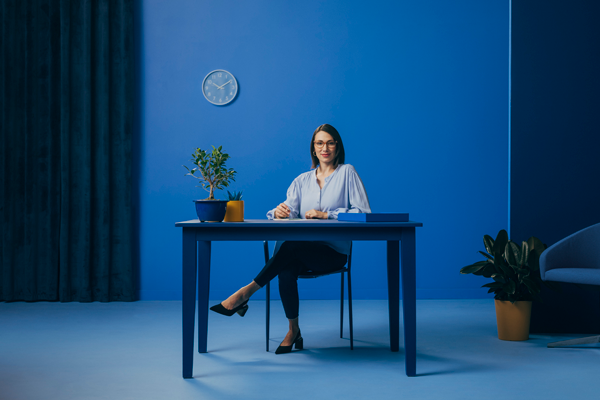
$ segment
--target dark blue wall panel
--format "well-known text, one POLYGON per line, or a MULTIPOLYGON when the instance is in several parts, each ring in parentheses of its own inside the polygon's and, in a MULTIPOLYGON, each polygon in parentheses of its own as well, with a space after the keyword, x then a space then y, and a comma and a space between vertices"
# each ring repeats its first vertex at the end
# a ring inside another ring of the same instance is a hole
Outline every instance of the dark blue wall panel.
MULTIPOLYGON (((534 235, 549 245, 583 228, 600 222, 600 125, 598 115, 600 108, 600 48, 598 40, 600 36, 600 2, 588 0, 560 1, 529 0, 512 2, 512 86, 511 131, 511 238, 520 241, 534 235)), ((568 331, 579 332, 600 330, 600 301, 598 293, 584 291, 572 285, 564 285, 564 294, 544 291, 545 304, 534 304, 532 331, 553 332, 568 331)))
MULTIPOLYGON (((483 233, 494 234, 508 225, 508 1, 445 1, 440 0, 367 2, 359 1, 208 1, 184 0, 168 2, 151 0, 142 2, 140 66, 142 99, 141 109, 140 216, 140 291, 142 299, 179 298, 181 287, 181 234, 173 222, 195 218, 192 200, 207 196, 182 169, 195 147, 221 146, 232 156, 229 165, 239 172, 232 190, 244 190, 247 218, 264 218, 266 211, 285 199, 286 188, 296 176, 310 168, 308 148, 312 131, 323 122, 335 125, 344 139, 348 163, 353 164, 366 184, 373 211, 411 212, 411 218, 426 224, 418 233, 418 294, 420 298, 467 298, 487 296, 478 277, 459 275, 460 268, 479 259, 483 233), (213 69, 227 69, 239 79, 239 97, 227 107, 214 107, 203 98, 200 86, 205 75, 213 69)), ((263 265, 260 243, 215 243, 213 249, 212 298, 218 299, 249 282, 263 265)), ((358 243, 354 244, 354 292, 357 298, 387 298, 384 243, 358 243)), ((339 282, 334 277, 301 282, 302 298, 337 298, 339 282)))

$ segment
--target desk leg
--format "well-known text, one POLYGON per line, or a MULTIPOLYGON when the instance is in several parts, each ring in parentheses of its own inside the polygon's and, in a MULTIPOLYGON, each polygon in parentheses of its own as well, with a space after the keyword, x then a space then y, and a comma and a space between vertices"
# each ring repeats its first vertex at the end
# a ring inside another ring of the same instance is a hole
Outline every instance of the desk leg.
POLYGON ((390 347, 392 352, 395 352, 399 351, 399 273, 399 241, 387 241, 387 269, 388 291, 389 324, 390 334, 390 347))
POLYGON ((199 241, 198 244, 198 353, 207 353, 208 316, 209 306, 209 293, 210 271, 211 249, 211 241, 199 241))
POLYGON ((182 298, 182 337, 183 347, 182 351, 183 357, 183 378, 192 378, 193 374, 194 321, 196 294, 197 248, 194 229, 183 228, 182 277, 183 277, 182 286, 183 295, 182 298))
POLYGON ((406 361, 406 376, 416 376, 416 247, 415 228, 403 228, 401 239, 402 275, 403 309, 404 335, 406 361))

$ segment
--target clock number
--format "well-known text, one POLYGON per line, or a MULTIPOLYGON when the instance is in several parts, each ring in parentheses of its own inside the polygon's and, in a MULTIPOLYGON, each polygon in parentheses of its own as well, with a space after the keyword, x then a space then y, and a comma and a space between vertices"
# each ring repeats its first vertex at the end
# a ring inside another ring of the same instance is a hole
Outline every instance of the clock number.
POLYGON ((208 92, 208 96, 211 96, 211 92, 208 92))
POLYGON ((217 99, 216 98, 216 96, 213 96, 213 100, 217 99))
POLYGON ((228 96, 226 96, 226 100, 228 100, 228 96))
POLYGON ((223 101, 221 97, 219 100, 219 102, 222 102, 223 101))
POLYGON ((226 74, 225 76, 226 80, 228 78, 228 74, 226 74))
POLYGON ((230 95, 233 95, 233 92, 230 92, 230 95))
POLYGON ((208 83, 211 84, 212 82, 212 80, 208 80, 208 83))
POLYGON ((222 73, 218 73, 218 77, 222 77, 222 73))

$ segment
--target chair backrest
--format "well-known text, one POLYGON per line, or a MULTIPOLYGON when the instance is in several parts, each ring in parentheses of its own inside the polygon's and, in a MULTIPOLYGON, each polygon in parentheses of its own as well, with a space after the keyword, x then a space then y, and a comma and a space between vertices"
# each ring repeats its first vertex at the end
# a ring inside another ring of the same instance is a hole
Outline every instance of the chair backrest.
POLYGON ((597 250, 600 245, 600 224, 596 224, 581 230, 563 239, 546 249, 542 254, 540 258, 540 271, 542 279, 545 280, 545 273, 550 270, 561 268, 577 268, 600 269, 600 257, 597 250))

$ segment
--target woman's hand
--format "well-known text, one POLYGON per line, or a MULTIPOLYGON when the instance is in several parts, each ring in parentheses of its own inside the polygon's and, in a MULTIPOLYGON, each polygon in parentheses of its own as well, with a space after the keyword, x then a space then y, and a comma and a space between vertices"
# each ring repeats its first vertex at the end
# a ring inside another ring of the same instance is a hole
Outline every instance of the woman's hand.
POLYGON ((325 212, 320 211, 313 209, 308 211, 305 214, 305 218, 308 219, 326 219, 328 218, 328 214, 325 212))
POLYGON ((288 206, 284 203, 280 203, 276 208, 274 212, 275 219, 276 218, 280 218, 278 219, 284 218, 288 218, 290 215, 290 210, 288 206))

